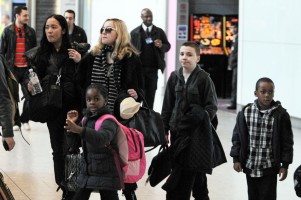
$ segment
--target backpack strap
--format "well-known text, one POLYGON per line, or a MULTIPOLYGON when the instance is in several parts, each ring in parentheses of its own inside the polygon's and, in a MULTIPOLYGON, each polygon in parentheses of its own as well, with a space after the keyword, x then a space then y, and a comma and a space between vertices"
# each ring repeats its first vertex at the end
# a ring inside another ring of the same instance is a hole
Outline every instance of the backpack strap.
POLYGON ((99 129, 101 126, 104 120, 108 119, 112 119, 114 121, 119 125, 119 123, 115 117, 113 115, 109 114, 104 114, 106 115, 103 115, 99 118, 97 120, 95 124, 95 130, 99 130, 99 129))

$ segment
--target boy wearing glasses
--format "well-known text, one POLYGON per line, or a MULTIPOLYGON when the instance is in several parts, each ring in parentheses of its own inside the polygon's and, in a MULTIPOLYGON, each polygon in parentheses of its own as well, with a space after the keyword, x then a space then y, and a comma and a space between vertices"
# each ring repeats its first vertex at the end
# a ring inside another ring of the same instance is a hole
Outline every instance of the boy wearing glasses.
POLYGON ((36 34, 34 29, 27 25, 29 18, 27 7, 22 6, 18 6, 14 8, 15 16, 15 22, 5 28, 1 36, 0 43, 0 52, 6 59, 8 63, 9 68, 14 74, 17 80, 21 85, 22 92, 25 97, 22 116, 21 118, 20 115, 19 110, 16 111, 15 117, 15 121, 14 130, 18 130, 21 126, 21 122, 23 123, 25 130, 31 130, 28 123, 29 119, 28 113, 26 111, 28 103, 27 92, 24 82, 27 78, 28 70, 28 64, 27 59, 23 56, 25 52, 34 47, 37 46, 36 38, 36 34))
POLYGON ((232 141, 233 145, 230 154, 233 159, 234 165, 233 167, 235 171, 239 172, 243 171, 246 175, 248 190, 248 200, 276 200, 277 178, 278 173, 281 181, 285 180, 287 176, 289 163, 290 165, 293 160, 293 135, 289 113, 282 107, 280 102, 273 100, 275 87, 273 81, 270 79, 265 77, 259 79, 257 82, 254 94, 257 98, 254 102, 247 105, 238 113, 236 124, 233 131, 232 141))

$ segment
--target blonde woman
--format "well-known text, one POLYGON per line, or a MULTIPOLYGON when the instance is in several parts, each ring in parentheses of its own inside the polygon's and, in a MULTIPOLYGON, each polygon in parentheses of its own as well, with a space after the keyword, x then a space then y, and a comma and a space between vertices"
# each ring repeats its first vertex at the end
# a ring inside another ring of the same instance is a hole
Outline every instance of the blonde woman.
MULTIPOLYGON (((120 118, 119 107, 120 109, 120 101, 127 97, 132 97, 139 102, 139 93, 142 94, 143 84, 143 80, 141 72, 141 63, 138 50, 131 44, 131 40, 126 25, 122 20, 113 18, 114 19, 107 19, 104 23, 100 30, 100 36, 97 45, 93 47, 91 51, 83 58, 79 67, 79 80, 83 94, 87 86, 88 86, 92 83, 99 83, 105 86, 108 91, 108 98, 107 105, 115 116, 115 117, 120 118)), ((137 187, 136 183, 131 184, 126 184, 126 189, 124 190, 124 194, 127 200, 136 199, 134 191, 137 187)))

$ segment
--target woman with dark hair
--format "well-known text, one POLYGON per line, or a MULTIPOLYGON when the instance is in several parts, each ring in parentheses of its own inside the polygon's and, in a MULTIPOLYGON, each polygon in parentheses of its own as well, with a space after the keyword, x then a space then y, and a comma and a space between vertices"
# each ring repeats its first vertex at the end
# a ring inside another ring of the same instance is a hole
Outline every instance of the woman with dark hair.
MULTIPOLYGON (((108 91, 108 98, 107 105, 110 109, 117 119, 121 119, 120 112, 120 102, 125 98, 132 97, 138 102, 140 98, 139 94, 143 93, 143 77, 141 73, 141 62, 139 56, 139 52, 131 43, 129 34, 125 23, 119 19, 114 18, 106 20, 100 30, 100 36, 97 44, 93 47, 91 52, 86 55, 82 60, 79 68, 80 82, 85 84, 81 84, 82 88, 82 96, 84 97, 85 88, 92 83, 99 83, 105 86, 108 91)), ((137 187, 137 183, 125 183, 125 189, 123 192, 127 200, 137 199, 134 192, 137 187)))
MULTIPOLYGON (((66 140, 64 132, 64 128, 67 111, 74 109, 78 109, 80 102, 76 97, 80 96, 76 94, 76 83, 74 78, 76 71, 76 65, 81 59, 81 54, 71 48, 71 44, 69 43, 67 22, 63 16, 55 14, 47 17, 43 29, 43 35, 40 44, 40 46, 36 51, 31 61, 40 80, 46 79, 48 75, 58 75, 61 70, 61 77, 60 81, 63 92, 62 99, 63 104, 61 112, 52 120, 47 121, 47 125, 49 132, 51 145, 53 152, 52 152, 54 164, 55 180, 58 185, 63 191, 63 199, 71 199, 72 194, 67 192, 64 186, 64 170, 65 172, 64 162, 67 146, 66 140)), ((31 82, 28 82, 28 90, 32 92, 33 88, 31 82)))

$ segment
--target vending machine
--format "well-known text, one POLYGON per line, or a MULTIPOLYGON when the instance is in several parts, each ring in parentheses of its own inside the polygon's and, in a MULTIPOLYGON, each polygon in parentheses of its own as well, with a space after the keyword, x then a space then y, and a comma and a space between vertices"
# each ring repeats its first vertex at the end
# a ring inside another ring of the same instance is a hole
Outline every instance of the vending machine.
POLYGON ((228 57, 231 52, 231 47, 233 42, 235 26, 239 25, 238 24, 238 16, 231 15, 227 16, 211 14, 193 14, 190 16, 189 31, 189 37, 191 41, 194 41, 200 45, 200 51, 201 57, 200 64, 203 69, 209 73, 215 85, 217 94, 220 97, 225 98, 230 96, 231 88, 231 81, 232 79, 231 72, 227 71, 228 57))

